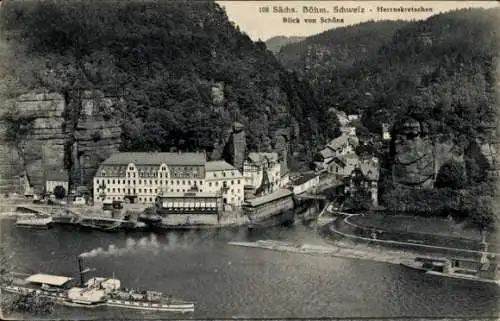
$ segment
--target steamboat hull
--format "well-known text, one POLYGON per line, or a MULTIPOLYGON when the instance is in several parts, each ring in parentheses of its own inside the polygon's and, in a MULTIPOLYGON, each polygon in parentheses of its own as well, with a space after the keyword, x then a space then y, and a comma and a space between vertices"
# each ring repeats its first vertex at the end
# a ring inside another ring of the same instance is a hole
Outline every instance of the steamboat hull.
POLYGON ((104 304, 107 306, 115 307, 119 308, 141 310, 151 311, 170 312, 179 312, 183 313, 194 312, 194 304, 190 303, 163 303, 137 302, 121 300, 109 300, 104 304))
POLYGON ((93 308, 106 306, 110 307, 128 309, 158 312, 174 312, 185 313, 194 312, 194 303, 173 300, 170 302, 154 302, 134 301, 124 300, 108 299, 97 302, 89 302, 69 299, 65 293, 59 292, 53 292, 15 286, 5 286, 1 288, 6 292, 14 294, 34 294, 39 297, 47 298, 56 303, 67 307, 84 308, 93 308))

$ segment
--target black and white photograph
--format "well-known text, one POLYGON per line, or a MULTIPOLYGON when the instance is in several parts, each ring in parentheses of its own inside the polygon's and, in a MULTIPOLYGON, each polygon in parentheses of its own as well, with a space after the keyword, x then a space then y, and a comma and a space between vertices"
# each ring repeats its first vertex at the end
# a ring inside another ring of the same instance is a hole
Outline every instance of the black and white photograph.
POLYGON ((500 320, 500 154, 500 1, 422 1, 48 0, 0 0, 0 318, 7 320, 329 320, 500 320))

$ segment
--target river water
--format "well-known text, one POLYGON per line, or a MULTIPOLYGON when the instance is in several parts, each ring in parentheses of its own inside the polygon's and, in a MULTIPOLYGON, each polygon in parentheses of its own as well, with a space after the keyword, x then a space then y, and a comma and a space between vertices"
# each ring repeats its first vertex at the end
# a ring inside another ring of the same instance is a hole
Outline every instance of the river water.
MULTIPOLYGON (((245 230, 216 232, 167 233, 163 235, 90 232, 58 227, 48 231, 16 229, 12 221, 2 221, 1 238, 13 255, 11 262, 19 272, 33 273, 40 272, 73 276, 77 271, 77 255, 89 251, 84 264, 97 269, 96 275, 110 276, 114 273, 121 281, 123 287, 139 287, 155 289, 172 294, 178 298, 196 301, 195 312, 184 317, 318 317, 383 317, 416 316, 497 316, 500 297, 500 287, 427 276, 400 266, 376 262, 278 252, 230 246, 226 242, 265 239, 272 239, 320 244, 324 241, 311 230, 298 224, 292 227, 249 232, 245 230)), ((84 317, 115 318, 119 316, 137 318, 137 314, 110 308, 87 310, 57 306, 52 317, 84 317)), ((148 313, 141 314, 141 318, 180 317, 172 314, 162 315, 148 313)))

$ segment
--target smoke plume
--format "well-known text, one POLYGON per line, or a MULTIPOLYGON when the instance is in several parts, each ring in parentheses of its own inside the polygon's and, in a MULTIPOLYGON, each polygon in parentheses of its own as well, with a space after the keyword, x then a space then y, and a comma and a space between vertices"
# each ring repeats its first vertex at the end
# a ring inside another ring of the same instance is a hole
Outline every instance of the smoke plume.
POLYGON ((128 238, 124 247, 118 247, 114 244, 110 244, 107 249, 100 247, 91 250, 91 251, 80 254, 79 257, 83 258, 87 258, 101 256, 118 256, 129 253, 140 251, 150 251, 156 254, 160 250, 160 245, 157 239, 155 234, 151 234, 149 238, 145 237, 142 238, 137 241, 131 238, 128 238))

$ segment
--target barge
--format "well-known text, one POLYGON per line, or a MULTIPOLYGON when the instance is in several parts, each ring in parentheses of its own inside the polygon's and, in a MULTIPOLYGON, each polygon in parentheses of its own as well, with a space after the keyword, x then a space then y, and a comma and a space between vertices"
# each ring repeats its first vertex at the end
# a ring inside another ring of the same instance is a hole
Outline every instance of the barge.
POLYGON ((118 308, 151 311, 188 313, 194 311, 194 303, 174 298, 170 295, 166 295, 158 291, 129 289, 121 289, 121 282, 113 276, 112 278, 94 277, 85 282, 83 274, 92 270, 89 269, 82 271, 81 261, 79 258, 80 278, 80 285, 75 285, 73 278, 69 277, 44 274, 35 274, 23 279, 16 279, 10 284, 2 286, 2 290, 9 293, 20 294, 33 294, 33 295, 46 298, 57 304, 72 307, 89 308, 102 306, 106 306, 118 308))
POLYGON ((53 224, 53 220, 51 216, 32 214, 33 215, 22 216, 18 217, 15 223, 16 227, 33 229, 49 229, 53 224))
POLYGON ((131 230, 143 229, 147 225, 143 222, 137 222, 129 220, 119 219, 114 218, 94 217, 80 217, 77 222, 78 225, 84 228, 105 231, 115 231, 120 229, 131 230))
POLYGON ((454 258, 454 259, 427 257, 417 257, 414 261, 402 262, 401 265, 412 269, 420 271, 428 275, 438 276, 469 281, 473 281, 500 285, 500 280, 498 277, 498 265, 492 262, 488 259, 481 261, 454 258))

